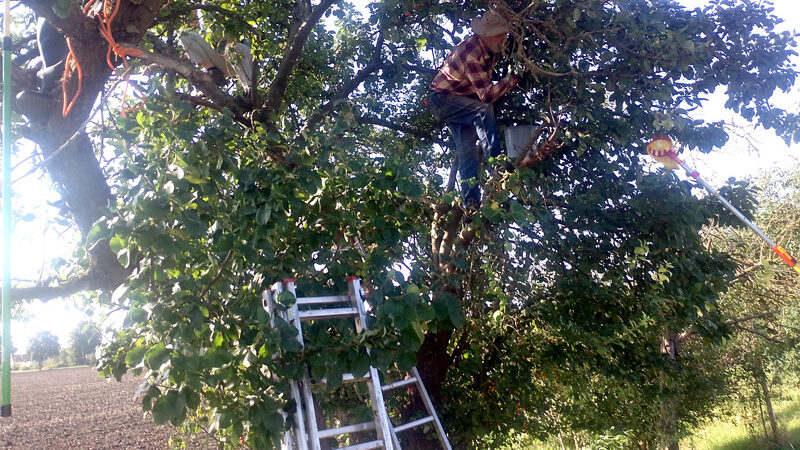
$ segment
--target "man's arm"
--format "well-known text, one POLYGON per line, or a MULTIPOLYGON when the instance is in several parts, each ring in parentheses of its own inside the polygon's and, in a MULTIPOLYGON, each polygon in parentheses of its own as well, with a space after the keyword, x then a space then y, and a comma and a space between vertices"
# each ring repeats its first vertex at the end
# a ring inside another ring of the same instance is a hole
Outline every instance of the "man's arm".
POLYGON ((470 62, 466 65, 465 72, 470 82, 475 88, 477 94, 480 100, 486 103, 493 103, 505 94, 509 90, 517 85, 518 80, 515 75, 510 74, 495 84, 491 82, 491 73, 487 71, 477 62, 470 62))

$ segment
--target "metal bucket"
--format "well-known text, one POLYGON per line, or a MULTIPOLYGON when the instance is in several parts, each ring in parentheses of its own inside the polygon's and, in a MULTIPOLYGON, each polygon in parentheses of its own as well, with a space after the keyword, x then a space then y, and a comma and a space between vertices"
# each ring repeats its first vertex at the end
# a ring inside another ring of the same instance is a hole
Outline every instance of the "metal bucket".
POLYGON ((534 136, 537 127, 530 125, 521 125, 519 126, 510 126, 505 129, 505 138, 507 154, 510 159, 513 160, 520 156, 520 154, 530 146, 531 140, 534 136))

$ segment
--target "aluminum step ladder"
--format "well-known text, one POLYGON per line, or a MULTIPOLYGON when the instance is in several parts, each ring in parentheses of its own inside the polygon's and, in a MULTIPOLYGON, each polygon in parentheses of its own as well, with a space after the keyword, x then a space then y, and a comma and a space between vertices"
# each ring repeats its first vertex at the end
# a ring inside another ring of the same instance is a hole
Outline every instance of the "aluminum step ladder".
MULTIPOLYGON (((294 426, 285 432, 282 441, 282 450, 321 450, 321 440, 346 434, 374 430, 376 436, 375 440, 341 448, 338 450, 364 450, 371 449, 402 450, 396 433, 430 423, 433 425, 442 448, 446 450, 452 449, 416 368, 412 368, 404 379, 382 386, 380 375, 371 365, 364 377, 356 377, 351 373, 343 374, 342 383, 366 383, 369 392, 373 421, 328 429, 319 429, 312 389, 313 385, 325 384, 326 380, 312 380, 307 366, 301 380, 290 380, 290 392, 298 408, 292 416, 294 426), (396 389, 414 385, 427 411, 426 417, 405 424, 393 425, 385 405, 383 393, 396 389)), ((273 323, 276 316, 294 325, 298 331, 298 342, 304 347, 303 322, 345 318, 353 318, 357 333, 367 328, 366 313, 360 279, 352 277, 348 279, 348 294, 341 296, 297 297, 294 306, 283 310, 277 306, 277 297, 286 290, 296 297, 295 282, 291 279, 276 283, 262 295, 263 305, 273 323)), ((289 414, 284 413, 284 419, 289 418, 289 414)))

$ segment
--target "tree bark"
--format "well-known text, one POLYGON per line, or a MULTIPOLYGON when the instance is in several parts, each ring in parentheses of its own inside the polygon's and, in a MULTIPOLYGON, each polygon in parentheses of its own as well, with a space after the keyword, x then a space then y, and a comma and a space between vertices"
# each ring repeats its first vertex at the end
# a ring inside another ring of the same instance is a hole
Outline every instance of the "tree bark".
MULTIPOLYGON (((112 71, 106 61, 107 43, 99 32, 97 20, 88 18, 75 8, 69 10, 74 20, 63 20, 54 15, 50 3, 39 0, 27 0, 23 2, 39 15, 48 19, 67 36, 72 38, 71 44, 82 73, 79 81, 76 70, 72 70, 65 84, 67 102, 75 96, 75 104, 66 116, 62 115, 63 96, 61 88, 56 88, 51 95, 52 106, 50 115, 32 133, 33 140, 39 145, 45 159, 45 168, 53 180, 59 187, 73 219, 85 238, 95 222, 106 214, 113 197, 105 176, 95 155, 91 142, 83 129, 99 94, 103 89, 112 71)), ((86 285, 87 289, 113 290, 124 281, 128 273, 111 251, 107 241, 101 241, 89 249, 91 266, 89 275, 83 279, 92 282, 86 285)), ((115 36, 138 42, 152 23, 158 10, 163 6, 166 0, 121 1, 119 17, 126 17, 124 22, 114 23, 115 36)))
POLYGON ((774 443, 778 443, 779 434, 779 430, 771 400, 771 395, 766 374, 764 370, 762 361, 759 359, 757 367, 756 379, 760 386, 764 398, 764 402, 766 407, 768 419, 770 424, 770 435, 766 437, 774 443))
MULTIPOLYGON (((679 400, 677 396, 671 396, 662 400, 661 411, 661 437, 662 441, 661 448, 669 450, 679 450, 678 421, 678 416, 679 400)), ((662 351, 670 362, 676 365, 679 352, 679 336, 673 331, 669 329, 665 331, 662 343, 662 351)))

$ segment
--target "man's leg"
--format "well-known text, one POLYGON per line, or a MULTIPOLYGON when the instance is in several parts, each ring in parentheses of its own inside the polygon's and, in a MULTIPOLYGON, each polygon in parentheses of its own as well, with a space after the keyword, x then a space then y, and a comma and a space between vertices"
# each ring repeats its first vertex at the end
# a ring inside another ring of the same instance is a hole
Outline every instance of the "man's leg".
POLYGON ((455 123, 463 125, 472 125, 476 130, 485 155, 495 157, 502 153, 499 138, 493 104, 487 104, 473 98, 457 95, 444 94, 433 91, 430 98, 435 102, 434 106, 438 108, 439 118, 448 123, 455 123))
POLYGON ((446 122, 451 130, 456 146, 456 150, 459 161, 459 174, 462 181, 462 191, 465 201, 469 198, 477 202, 480 198, 480 189, 473 184, 472 188, 463 181, 473 178, 477 179, 480 162, 479 156, 474 145, 478 136, 485 155, 496 156, 500 154, 500 148, 493 106, 468 97, 432 92, 430 97, 432 111, 435 117, 446 122))
POLYGON ((489 155, 492 157, 496 157, 502 154, 497 127, 494 108, 494 104, 486 104, 485 110, 476 116, 474 122, 477 134, 480 140, 485 155, 489 155))
POLYGON ((479 165, 478 149, 475 145, 477 136, 474 126, 468 125, 462 125, 455 123, 449 123, 448 126, 453 137, 456 149, 456 155, 458 162, 459 175, 461 182, 461 191, 465 206, 476 205, 480 202, 480 190, 477 179, 478 175, 479 165))
POLYGON ((64 61, 67 55, 68 51, 65 37, 48 22, 41 17, 38 24, 37 41, 40 55, 43 62, 42 67, 37 73, 37 76, 40 80, 40 91, 48 93, 56 86, 64 71, 64 61))

